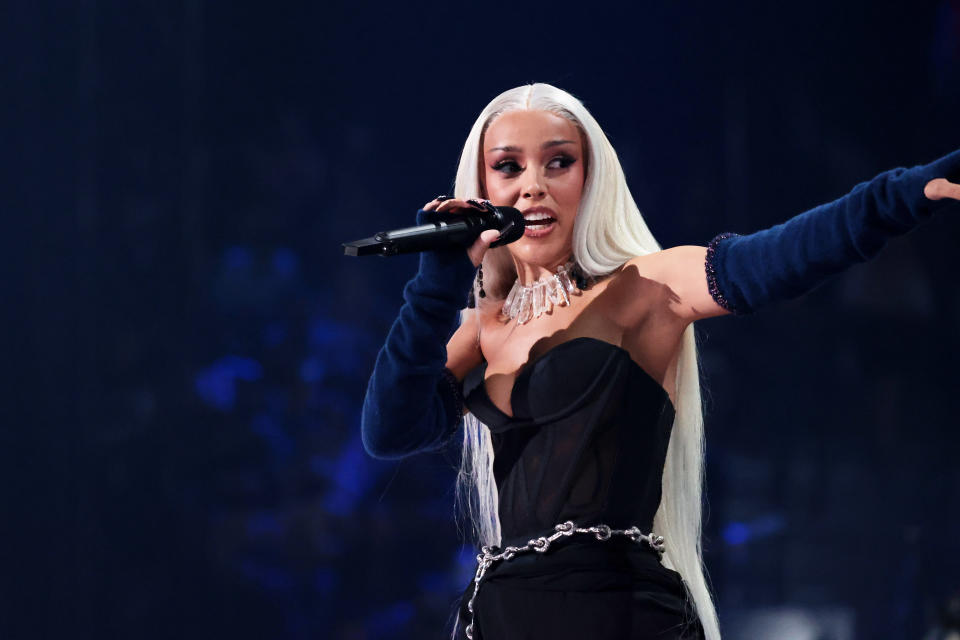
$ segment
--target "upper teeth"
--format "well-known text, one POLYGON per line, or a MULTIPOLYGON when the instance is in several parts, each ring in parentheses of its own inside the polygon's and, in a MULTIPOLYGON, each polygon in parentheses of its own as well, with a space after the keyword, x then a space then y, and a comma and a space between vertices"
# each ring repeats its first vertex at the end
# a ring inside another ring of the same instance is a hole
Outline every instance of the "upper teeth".
POLYGON ((524 215, 525 220, 538 220, 549 219, 553 217, 548 214, 540 212, 525 214, 524 215))

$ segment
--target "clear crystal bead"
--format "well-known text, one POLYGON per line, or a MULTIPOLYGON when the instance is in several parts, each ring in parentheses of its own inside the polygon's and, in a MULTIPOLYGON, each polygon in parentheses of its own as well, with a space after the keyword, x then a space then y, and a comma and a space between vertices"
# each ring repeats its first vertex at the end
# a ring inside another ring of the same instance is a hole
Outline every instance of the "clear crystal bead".
POLYGON ((532 315, 531 302, 531 288, 524 287, 517 303, 518 308, 519 307, 517 315, 518 324, 523 324, 530 320, 532 315))
POLYGON ((533 294, 533 312, 535 317, 541 316, 547 309, 546 288, 546 284, 542 282, 539 282, 534 285, 533 294))
POLYGON ((569 305, 570 301, 562 281, 560 274, 557 274, 548 281, 548 300, 555 305, 564 306, 569 305))
POLYGON ((519 282, 515 282, 514 286, 508 296, 504 309, 504 313, 511 318, 516 317, 519 312, 523 288, 519 284, 519 282))

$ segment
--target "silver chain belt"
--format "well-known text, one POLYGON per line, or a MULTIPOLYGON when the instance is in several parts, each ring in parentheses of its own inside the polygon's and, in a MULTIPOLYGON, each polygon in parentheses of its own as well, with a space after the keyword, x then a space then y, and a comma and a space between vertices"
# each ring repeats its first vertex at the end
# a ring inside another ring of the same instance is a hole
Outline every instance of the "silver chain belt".
POLYGON ((483 546, 477 557, 478 565, 474 580, 474 589, 467 606, 470 616, 470 623, 465 627, 466 638, 473 640, 474 600, 478 592, 481 580, 489 568, 497 561, 510 559, 520 553, 535 551, 539 553, 545 553, 554 541, 562 537, 571 536, 576 533, 594 533, 597 540, 606 541, 615 535, 622 535, 637 543, 646 542, 655 550, 662 554, 665 548, 663 537, 652 533, 644 534, 635 526, 625 529, 612 529, 607 525, 601 524, 583 528, 578 527, 570 520, 554 526, 555 532, 548 537, 544 536, 531 539, 523 546, 508 546, 498 554, 493 552, 496 546, 483 546))

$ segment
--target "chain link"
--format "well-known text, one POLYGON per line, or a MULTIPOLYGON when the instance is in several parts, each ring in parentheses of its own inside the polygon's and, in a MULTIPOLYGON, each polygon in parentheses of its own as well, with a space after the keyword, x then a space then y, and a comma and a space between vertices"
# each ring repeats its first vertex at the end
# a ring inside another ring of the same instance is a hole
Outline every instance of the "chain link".
POLYGON ((518 554, 533 551, 544 554, 554 541, 562 537, 568 537, 577 533, 584 534, 594 534, 597 540, 606 541, 617 535, 622 535, 639 544, 645 542, 662 555, 665 549, 663 537, 652 533, 644 534, 635 526, 625 529, 612 529, 608 525, 602 524, 581 528, 569 520, 563 523, 555 525, 553 534, 531 539, 523 546, 509 546, 496 554, 497 546, 483 546, 480 554, 477 555, 478 567, 475 574, 473 593, 467 605, 470 616, 470 622, 465 629, 467 639, 473 640, 473 632, 474 612, 473 603, 478 592, 481 580, 493 563, 502 560, 509 560, 518 554))

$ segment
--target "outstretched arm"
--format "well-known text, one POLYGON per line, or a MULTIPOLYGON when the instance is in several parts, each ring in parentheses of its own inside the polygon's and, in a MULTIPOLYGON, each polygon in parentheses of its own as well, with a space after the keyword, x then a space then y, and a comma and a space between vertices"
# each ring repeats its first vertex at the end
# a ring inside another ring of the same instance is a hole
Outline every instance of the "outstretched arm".
POLYGON ((856 186, 848 195, 800 214, 781 224, 747 235, 723 233, 713 238, 707 247, 681 246, 662 251, 658 256, 657 272, 673 294, 672 311, 686 322, 727 314, 747 315, 807 292, 846 268, 874 257, 891 238, 904 234, 939 212, 951 208, 960 209, 960 154, 960 149, 927 165, 889 170, 856 186))

